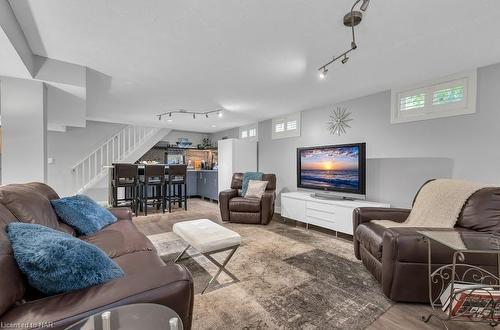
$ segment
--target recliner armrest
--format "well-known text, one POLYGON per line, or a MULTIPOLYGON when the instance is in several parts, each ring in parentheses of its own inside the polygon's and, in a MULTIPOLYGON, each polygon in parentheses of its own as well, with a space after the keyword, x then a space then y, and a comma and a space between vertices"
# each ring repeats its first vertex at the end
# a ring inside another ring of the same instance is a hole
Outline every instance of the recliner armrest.
POLYGON ((116 220, 132 220, 133 215, 134 215, 131 209, 127 207, 117 207, 113 208, 109 208, 108 210, 118 219, 116 220))
POLYGON ((228 189, 230 190, 225 190, 220 192, 219 195, 219 204, 221 215, 221 219, 226 222, 229 221, 229 200, 238 196, 238 190, 236 189, 228 189))
POLYGON ((261 224, 267 224, 272 220, 274 213, 276 195, 274 191, 265 191, 261 198, 261 224))
POLYGON ((411 209, 393 208, 367 207, 362 207, 360 208, 356 208, 353 212, 353 240, 355 256, 359 259, 361 259, 359 248, 359 242, 356 237, 356 230, 358 226, 364 223, 368 222, 372 220, 391 220, 397 222, 404 222, 407 218, 410 213, 411 209))

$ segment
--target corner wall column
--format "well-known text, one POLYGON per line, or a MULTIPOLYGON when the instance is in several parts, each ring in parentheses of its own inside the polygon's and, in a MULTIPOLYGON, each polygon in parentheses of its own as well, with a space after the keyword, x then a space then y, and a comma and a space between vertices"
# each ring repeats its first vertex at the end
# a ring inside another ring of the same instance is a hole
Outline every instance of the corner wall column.
POLYGON ((3 145, 1 159, 1 172, 2 184, 21 183, 35 181, 46 182, 47 174, 47 121, 46 88, 43 82, 30 80, 0 77, 0 110, 3 139, 3 145))

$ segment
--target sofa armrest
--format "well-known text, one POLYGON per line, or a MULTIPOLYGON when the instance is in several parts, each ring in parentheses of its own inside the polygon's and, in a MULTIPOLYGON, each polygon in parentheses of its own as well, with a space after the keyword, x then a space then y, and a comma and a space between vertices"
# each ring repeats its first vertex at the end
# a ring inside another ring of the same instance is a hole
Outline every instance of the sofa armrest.
POLYGON ((267 224, 272 220, 274 213, 276 195, 274 191, 265 191, 261 198, 261 224, 267 224))
POLYGON ((219 204, 221 216, 222 221, 226 222, 229 221, 229 200, 238 196, 238 190, 236 189, 228 189, 230 190, 225 190, 220 192, 219 195, 219 204))
POLYGON ((28 302, 14 307, 0 317, 0 323, 33 324, 47 322, 54 325, 50 329, 63 329, 76 322, 92 315, 115 307, 137 303, 154 303, 166 306, 174 310, 181 318, 185 329, 191 329, 194 290, 192 277, 185 267, 180 265, 170 265, 161 267, 152 267, 141 272, 133 273, 107 283, 82 290, 48 297, 28 302))
POLYGON ((109 208, 108 210, 119 220, 132 220, 133 215, 134 215, 131 209, 126 207, 116 207, 114 208, 109 208))

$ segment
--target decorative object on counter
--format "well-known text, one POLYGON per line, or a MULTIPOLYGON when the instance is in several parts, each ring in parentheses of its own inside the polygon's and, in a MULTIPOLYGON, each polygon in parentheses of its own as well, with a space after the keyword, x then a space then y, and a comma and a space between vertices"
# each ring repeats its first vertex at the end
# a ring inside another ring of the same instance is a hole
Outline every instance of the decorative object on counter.
POLYGON ((328 127, 332 135, 336 135, 340 136, 342 134, 346 134, 346 129, 352 127, 348 124, 354 119, 350 118, 351 113, 347 111, 347 108, 342 108, 338 107, 332 111, 332 112, 329 116, 328 127))
POLYGON ((179 138, 177 143, 177 147, 183 148, 187 148, 191 147, 192 143, 191 141, 190 143, 188 138, 179 138))
POLYGON ((223 116, 223 111, 226 109, 219 109, 202 112, 185 110, 186 109, 177 109, 179 110, 174 110, 166 112, 156 115, 161 122, 162 118, 162 117, 166 116, 170 118, 174 114, 189 115, 193 117, 193 119, 200 118, 206 118, 208 119, 211 115, 216 114, 218 118, 224 117, 223 116))
POLYGON ((160 163, 157 161, 151 161, 143 160, 145 161, 141 161, 140 164, 147 165, 155 165, 160 163))
POLYGON ((198 144, 197 147, 199 149, 203 149, 210 148, 212 147, 211 140, 208 138, 203 138, 202 143, 203 144, 198 144))

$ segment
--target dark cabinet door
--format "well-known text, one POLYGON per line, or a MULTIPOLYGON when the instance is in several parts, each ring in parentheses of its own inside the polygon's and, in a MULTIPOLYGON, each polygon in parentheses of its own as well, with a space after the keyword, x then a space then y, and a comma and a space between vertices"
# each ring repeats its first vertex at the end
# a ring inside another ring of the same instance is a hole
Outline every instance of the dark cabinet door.
POLYGON ((199 194, 202 198, 207 197, 206 180, 206 178, 205 173, 200 171, 201 172, 197 172, 198 196, 199 194))
POLYGON ((194 196, 199 195, 198 190, 198 185, 197 172, 190 171, 188 172, 187 183, 187 195, 190 196, 194 196))
POLYGON ((208 172, 206 173, 207 181, 207 197, 213 200, 218 200, 218 173, 216 172, 208 172))

